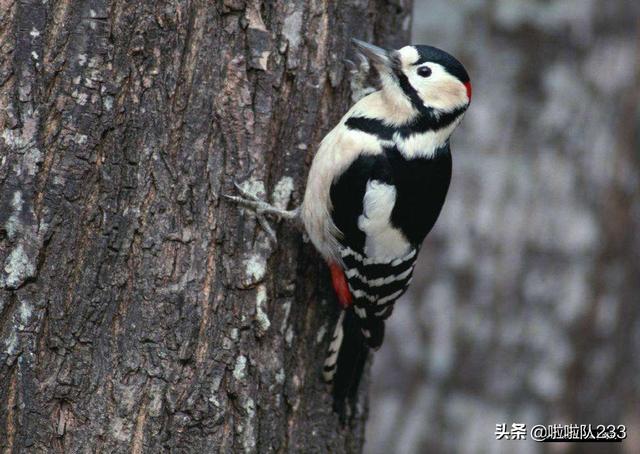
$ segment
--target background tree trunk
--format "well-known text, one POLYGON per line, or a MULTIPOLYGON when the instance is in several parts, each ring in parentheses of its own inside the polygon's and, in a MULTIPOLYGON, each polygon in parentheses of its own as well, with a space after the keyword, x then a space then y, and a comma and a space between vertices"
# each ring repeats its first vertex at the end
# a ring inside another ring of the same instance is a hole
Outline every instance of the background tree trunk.
POLYGON ((7 452, 183 452, 358 451, 362 445, 366 400, 363 394, 356 418, 347 429, 340 427, 319 374, 336 309, 322 262, 291 227, 281 227, 279 247, 273 249, 253 217, 224 202, 220 195, 233 192, 233 180, 285 207, 301 203, 307 167, 319 141, 350 105, 344 61, 352 35, 395 47, 408 41, 410 0, 331 1, 194 1, 0 0, 0 446, 7 452))
POLYGON ((424 244, 412 286, 389 320, 385 344, 374 360, 371 411, 367 433, 368 453, 569 453, 640 452, 640 102, 640 3, 636 0, 555 0, 551 1, 507 0, 478 1, 418 0, 414 14, 414 42, 428 43, 450 50, 467 65, 473 85, 473 103, 452 139, 453 181, 441 217, 424 244), (497 423, 538 424, 626 424, 630 436, 622 443, 566 444, 495 440, 497 423))

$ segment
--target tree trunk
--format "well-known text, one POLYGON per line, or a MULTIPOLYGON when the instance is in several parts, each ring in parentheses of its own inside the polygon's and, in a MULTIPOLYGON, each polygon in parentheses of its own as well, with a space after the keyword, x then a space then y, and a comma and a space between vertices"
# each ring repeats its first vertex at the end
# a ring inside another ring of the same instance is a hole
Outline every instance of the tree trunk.
POLYGON ((332 411, 329 391, 321 381, 322 363, 337 310, 323 262, 295 229, 281 225, 278 246, 273 248, 253 216, 227 203, 221 195, 232 192, 234 179, 283 207, 300 204, 308 165, 321 138, 349 107, 349 83, 344 63, 351 35, 392 46, 407 43, 411 0, 311 1, 139 2, 0 0, 0 446, 7 452, 285 452, 352 452, 361 450, 367 405, 365 380, 356 416, 343 428, 332 411))

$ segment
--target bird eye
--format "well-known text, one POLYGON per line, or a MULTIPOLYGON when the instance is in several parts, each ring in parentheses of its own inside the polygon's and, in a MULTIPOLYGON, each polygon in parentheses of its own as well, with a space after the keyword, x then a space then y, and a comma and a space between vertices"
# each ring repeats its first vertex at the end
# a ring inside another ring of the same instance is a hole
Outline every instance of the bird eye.
POLYGON ((427 66, 422 66, 424 67, 419 67, 417 70, 418 75, 422 77, 428 77, 432 74, 432 70, 427 66))

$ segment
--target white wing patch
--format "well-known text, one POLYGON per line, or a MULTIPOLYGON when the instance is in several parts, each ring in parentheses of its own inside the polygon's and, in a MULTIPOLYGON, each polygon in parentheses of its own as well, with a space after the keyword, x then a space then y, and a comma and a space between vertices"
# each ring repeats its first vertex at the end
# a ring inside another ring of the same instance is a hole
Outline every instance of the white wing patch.
POLYGON ((396 187, 377 180, 370 180, 367 184, 363 202, 363 213, 358 220, 358 228, 365 233, 366 237, 364 251, 366 256, 376 260, 387 259, 391 260, 404 255, 410 251, 411 246, 401 231, 391 225, 390 217, 396 201, 396 187))

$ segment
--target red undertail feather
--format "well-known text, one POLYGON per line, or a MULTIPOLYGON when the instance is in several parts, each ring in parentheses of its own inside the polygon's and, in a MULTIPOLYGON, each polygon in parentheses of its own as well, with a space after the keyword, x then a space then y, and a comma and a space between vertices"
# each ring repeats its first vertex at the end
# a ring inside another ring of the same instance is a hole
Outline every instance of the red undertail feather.
POLYGON ((337 295, 339 302, 343 308, 347 308, 351 306, 352 302, 352 296, 349 290, 347 281, 346 277, 342 268, 339 264, 335 263, 330 263, 329 266, 331 274, 332 282, 333 287, 337 295))

